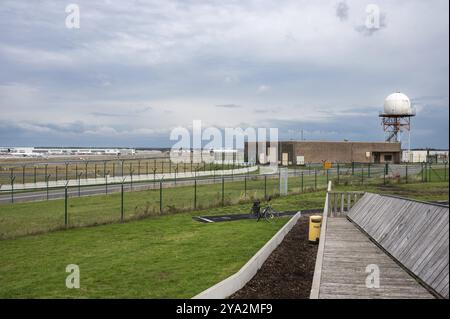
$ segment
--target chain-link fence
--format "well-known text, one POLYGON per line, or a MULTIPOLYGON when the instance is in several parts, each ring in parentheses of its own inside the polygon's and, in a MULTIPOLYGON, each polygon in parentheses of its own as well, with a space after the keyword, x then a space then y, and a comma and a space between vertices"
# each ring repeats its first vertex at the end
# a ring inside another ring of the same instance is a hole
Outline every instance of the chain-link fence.
MULTIPOLYGON (((175 178, 133 182, 129 177, 124 177, 120 182, 106 183, 99 185, 81 185, 58 187, 33 189, 32 191, 16 191, 13 186, 8 191, 0 191, 0 237, 4 238, 65 228, 109 223, 170 214, 250 202, 255 199, 263 200, 272 197, 280 196, 280 173, 268 174, 252 173, 248 170, 245 174, 202 176, 191 178, 175 178)), ((330 169, 325 169, 317 165, 289 168, 287 186, 287 194, 298 194, 326 189, 329 180, 338 185, 376 185, 398 183, 419 183, 448 181, 447 164, 439 165, 420 164, 416 165, 390 165, 356 164, 347 165, 337 164, 330 169)))

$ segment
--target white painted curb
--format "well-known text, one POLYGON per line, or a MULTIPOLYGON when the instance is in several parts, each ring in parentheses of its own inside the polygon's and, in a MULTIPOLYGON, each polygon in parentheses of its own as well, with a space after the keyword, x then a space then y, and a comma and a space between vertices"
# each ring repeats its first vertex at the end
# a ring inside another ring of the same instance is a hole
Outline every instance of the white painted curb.
POLYGON ((248 261, 238 272, 220 282, 195 296, 191 299, 223 299, 228 297, 245 286, 245 284, 253 278, 269 256, 278 246, 283 240, 286 235, 293 227, 301 216, 301 212, 298 212, 248 261))

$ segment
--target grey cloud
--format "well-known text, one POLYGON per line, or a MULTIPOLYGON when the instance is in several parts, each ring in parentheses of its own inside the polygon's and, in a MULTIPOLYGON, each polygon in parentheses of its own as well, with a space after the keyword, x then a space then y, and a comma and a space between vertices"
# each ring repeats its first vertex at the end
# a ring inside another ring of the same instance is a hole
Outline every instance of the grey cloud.
POLYGON ((223 108, 233 109, 238 108, 242 108, 242 106, 241 105, 233 104, 225 104, 221 105, 216 105, 216 107, 223 108))
POLYGON ((336 5, 336 16, 341 20, 339 21, 344 21, 348 20, 349 16, 349 8, 348 4, 344 1, 340 2, 336 5))

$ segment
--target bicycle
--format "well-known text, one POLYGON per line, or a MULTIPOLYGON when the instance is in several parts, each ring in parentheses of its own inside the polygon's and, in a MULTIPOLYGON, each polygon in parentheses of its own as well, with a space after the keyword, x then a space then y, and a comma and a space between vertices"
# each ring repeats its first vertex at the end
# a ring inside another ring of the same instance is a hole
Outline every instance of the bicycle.
POLYGON ((261 218, 263 218, 270 222, 275 216, 276 213, 279 217, 279 213, 275 211, 272 207, 271 202, 270 204, 271 199, 270 196, 267 200, 267 204, 266 205, 262 211, 263 212, 259 211, 259 213, 257 216, 257 222, 259 222, 261 218))

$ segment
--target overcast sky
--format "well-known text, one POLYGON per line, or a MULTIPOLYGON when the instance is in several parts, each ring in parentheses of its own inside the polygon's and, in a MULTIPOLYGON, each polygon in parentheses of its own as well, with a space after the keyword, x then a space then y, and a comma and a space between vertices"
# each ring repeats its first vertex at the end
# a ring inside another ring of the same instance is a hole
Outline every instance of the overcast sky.
POLYGON ((76 145, 91 146, 170 146, 169 133, 176 126, 190 127, 193 120, 202 120, 204 126, 227 127, 278 127, 281 139, 299 139, 302 128, 306 140, 337 140, 376 141, 384 138, 378 115, 386 96, 395 91, 402 91, 411 98, 417 110, 417 117, 413 120, 412 147, 449 147, 449 4, 448 0, 334 1, 323 0, 261 1, 162 1, 60 1, 0 0, 0 145, 17 146, 47 145, 62 146, 76 145), (66 6, 72 2, 80 5, 80 29, 66 29, 66 6), (368 29, 366 25, 366 5, 377 4, 381 11, 380 28, 368 29))

